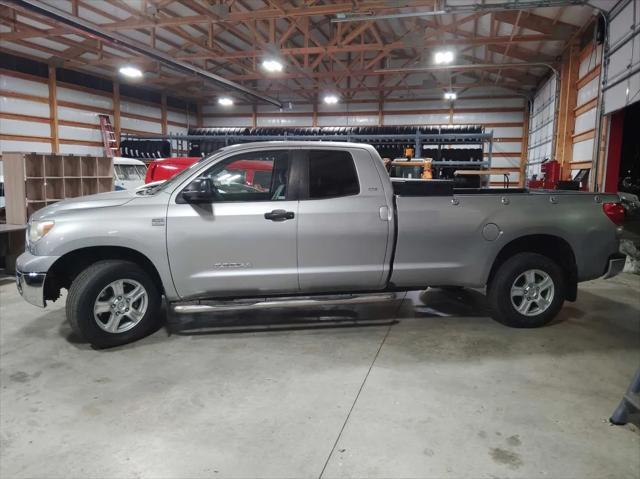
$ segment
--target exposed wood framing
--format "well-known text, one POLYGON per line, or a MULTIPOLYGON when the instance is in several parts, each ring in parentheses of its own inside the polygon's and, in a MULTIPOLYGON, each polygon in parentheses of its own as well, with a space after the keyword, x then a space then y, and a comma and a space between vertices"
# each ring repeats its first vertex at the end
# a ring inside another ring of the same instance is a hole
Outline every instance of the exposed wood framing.
POLYGON ((48 69, 48 83, 49 105, 50 116, 51 148, 53 153, 59 153, 60 147, 58 124, 58 113, 57 108, 58 104, 57 97, 56 70, 55 66, 50 65, 48 69))
POLYGON ((519 186, 524 188, 526 180, 526 167, 528 159, 529 122, 530 116, 529 103, 525 107, 523 118, 522 133, 522 143, 520 159, 519 172, 519 186))
POLYGON ((168 133, 167 114, 167 101, 166 94, 162 92, 161 97, 161 130, 163 135, 168 133))
POLYGON ((113 111, 114 125, 114 131, 117 143, 116 147, 119 148, 120 147, 121 125, 120 97, 120 86, 118 82, 114 80, 113 84, 112 101, 113 111))
POLYGON ((571 172, 571 168, 568 164, 572 161, 573 147, 573 134, 575 122, 575 109, 577 94, 576 83, 578 79, 579 65, 579 48, 576 43, 568 49, 566 58, 562 66, 560 77, 560 90, 559 105, 557 123, 555 159, 560 163, 561 169, 561 174, 563 179, 569 179, 571 172))

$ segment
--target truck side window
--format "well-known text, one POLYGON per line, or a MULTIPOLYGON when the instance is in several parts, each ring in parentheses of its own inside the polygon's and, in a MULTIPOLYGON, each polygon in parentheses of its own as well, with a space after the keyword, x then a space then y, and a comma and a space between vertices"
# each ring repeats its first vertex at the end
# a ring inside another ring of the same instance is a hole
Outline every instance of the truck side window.
POLYGON ((309 150, 309 199, 320 199, 354 195, 358 194, 360 190, 357 174, 352 156, 347 151, 329 150, 309 150))
POLYGON ((239 201, 243 202, 258 201, 274 201, 286 199, 289 164, 289 153, 285 150, 250 152, 237 155, 227 159, 221 163, 217 164, 200 176, 211 178, 218 193, 218 201, 239 201))

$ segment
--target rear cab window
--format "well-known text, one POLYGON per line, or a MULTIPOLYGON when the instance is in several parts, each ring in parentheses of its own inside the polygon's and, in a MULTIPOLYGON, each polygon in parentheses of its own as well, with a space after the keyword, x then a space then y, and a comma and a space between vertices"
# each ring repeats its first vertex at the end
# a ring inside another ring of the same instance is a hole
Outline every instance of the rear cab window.
POLYGON ((352 155, 348 151, 332 150, 308 150, 309 167, 308 172, 309 184, 308 199, 323 199, 357 195, 360 191, 360 187, 357 173, 352 155))

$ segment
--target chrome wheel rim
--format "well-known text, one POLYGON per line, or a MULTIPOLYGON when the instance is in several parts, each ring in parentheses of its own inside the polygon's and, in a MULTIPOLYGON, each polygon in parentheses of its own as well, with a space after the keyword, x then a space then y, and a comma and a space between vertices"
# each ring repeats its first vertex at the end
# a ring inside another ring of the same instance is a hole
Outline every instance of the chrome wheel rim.
POLYGON ((514 308, 521 314, 527 316, 535 316, 543 313, 549 308, 553 300, 555 289, 553 281, 547 273, 541 270, 536 269, 532 269, 524 272, 518 276, 513 283, 510 293, 511 301, 514 308))
POLYGON ((121 279, 110 283, 99 293, 94 303, 94 320, 101 329, 109 333, 115 334, 128 331, 135 327, 143 318, 148 306, 148 294, 145 288, 137 281, 130 279, 121 279))

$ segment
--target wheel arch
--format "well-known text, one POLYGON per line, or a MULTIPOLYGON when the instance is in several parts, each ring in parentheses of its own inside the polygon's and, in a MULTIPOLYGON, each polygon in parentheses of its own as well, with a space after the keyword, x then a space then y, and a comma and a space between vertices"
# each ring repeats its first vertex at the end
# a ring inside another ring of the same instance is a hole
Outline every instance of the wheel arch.
POLYGON ((134 249, 121 246, 92 246, 71 251, 58 258, 47 273, 44 289, 45 300, 55 301, 59 296, 61 288, 69 288, 76 276, 90 265, 102 260, 112 259, 128 261, 135 263, 148 273, 162 294, 164 294, 164 287, 159 272, 151 260, 144 254, 134 249))
POLYGON ((505 245, 498 253, 494 260, 487 279, 487 285, 489 285, 499 267, 508 259, 516 254, 526 252, 540 254, 549 258, 561 266, 565 273, 566 283, 566 299, 570 301, 575 301, 577 294, 577 269, 576 258, 572 247, 566 240, 559 236, 548 234, 533 234, 519 237, 514 239, 505 245))

